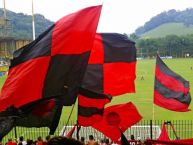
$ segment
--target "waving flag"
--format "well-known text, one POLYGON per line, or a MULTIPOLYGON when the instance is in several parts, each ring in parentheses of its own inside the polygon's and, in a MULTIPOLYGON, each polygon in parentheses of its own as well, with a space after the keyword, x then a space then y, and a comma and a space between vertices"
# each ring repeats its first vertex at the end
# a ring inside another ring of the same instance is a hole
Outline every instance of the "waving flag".
POLYGON ((53 98, 53 99, 36 101, 31 103, 29 103, 17 109, 13 107, 8 108, 6 111, 0 112, 0 139, 10 131, 14 126, 31 127, 49 127, 50 131, 50 134, 53 134, 55 131, 57 127, 60 117, 63 105, 61 99, 63 98, 61 97, 56 97, 58 98, 53 98))
POLYGON ((106 104, 110 102, 112 97, 107 95, 97 93, 81 88, 80 91, 80 95, 78 97, 78 121, 79 125, 84 126, 92 126, 92 124, 101 120, 103 115, 105 103, 106 104))
POLYGON ((80 125, 85 126, 90 126, 94 123, 102 119, 103 112, 105 104, 110 102, 110 96, 115 96, 120 95, 126 93, 130 93, 135 92, 135 87, 134 80, 135 82, 136 60, 136 52, 135 43, 131 41, 124 35, 116 33, 101 33, 96 35, 95 40, 93 49, 92 49, 85 75, 81 87, 95 93, 95 96, 87 94, 87 96, 81 95, 78 98, 79 102, 78 113, 78 121, 80 125), (108 94, 106 95, 100 95, 102 94, 108 94))
POLYGON ((189 90, 189 82, 168 68, 164 63, 159 56, 157 56, 156 63, 155 73, 154 92, 154 103, 159 106, 169 110, 182 112, 189 111, 189 109, 188 108, 191 101, 191 98, 189 90))
MULTIPOLYGON (((4 119, 9 118, 9 117, 14 121, 14 125, 30 127, 37 127, 48 126, 51 132, 54 132, 61 114, 61 105, 70 105, 74 103, 87 66, 91 48, 92 48, 102 6, 95 6, 83 9, 77 12, 64 17, 58 21, 46 31, 42 34, 33 42, 16 51, 14 54, 9 71, 8 77, 5 82, 1 91, 0 100, 0 123, 5 124, 4 119), (59 99, 60 104, 57 103, 57 99, 59 99)), ((1 134, 5 135, 12 125, 10 125, 7 130, 1 129, 0 135, 1 134)))
POLYGON ((135 43, 131 41, 124 35, 116 33, 103 33, 99 34, 96 34, 93 48, 89 59, 89 63, 87 67, 83 82, 81 86, 92 91, 112 95, 110 96, 115 96, 120 95, 126 93, 134 93, 135 91, 135 86, 134 82, 136 77, 135 72, 136 74, 136 52, 135 43))
POLYGON ((118 140, 121 136, 121 131, 123 132, 129 127, 135 124, 141 120, 142 118, 134 104, 133 104, 130 102, 125 104, 120 104, 112 106, 109 107, 104 110, 104 115, 101 121, 94 124, 91 126, 93 127, 111 139, 116 142, 118 142, 118 140))
POLYGON ((64 17, 57 22, 45 32, 41 35, 34 41, 28 45, 20 49, 14 53, 14 57, 11 64, 8 77, 2 89, 0 99, 0 112, 11 106, 15 106, 17 108, 28 103, 44 98, 47 98, 60 95, 64 96, 64 104, 70 105, 74 103, 77 95, 78 88, 82 79, 84 75, 85 70, 88 63, 89 55, 91 48, 92 48, 97 26, 101 9, 101 6, 96 6, 92 7, 86 8, 77 12, 64 17))

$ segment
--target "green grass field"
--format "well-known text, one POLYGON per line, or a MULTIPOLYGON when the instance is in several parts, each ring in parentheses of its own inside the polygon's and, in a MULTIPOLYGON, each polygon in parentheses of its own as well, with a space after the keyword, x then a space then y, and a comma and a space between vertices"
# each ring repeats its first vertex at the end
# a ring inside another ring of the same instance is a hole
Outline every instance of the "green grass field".
MULTIPOLYGON (((143 119, 147 120, 152 119, 153 113, 153 102, 152 104, 153 98, 154 77, 154 73, 155 59, 151 59, 153 60, 141 60, 137 62, 136 77, 136 82, 135 80, 136 88, 136 93, 134 94, 125 94, 121 96, 114 97, 111 103, 106 106, 110 106, 114 104, 116 104, 123 103, 131 101, 136 105, 140 113, 143 117, 143 119), (144 80, 140 80, 140 79, 142 75, 144 76, 144 80)), ((163 61, 174 71, 182 76, 187 80, 190 81, 190 92, 193 92, 193 70, 190 70, 190 67, 193 66, 193 59, 168 59, 163 61)), ((155 105, 154 110, 155 120, 193 120, 192 111, 190 111, 186 113, 181 113, 167 110, 159 107, 155 105)), ((61 120, 66 120, 68 117, 70 110, 73 107, 64 107, 64 109, 61 120)), ((76 120, 77 110, 75 106, 71 120, 76 120)), ((191 102, 190 108, 193 110, 193 105, 191 102)))
MULTIPOLYGON (((143 119, 147 120, 152 119, 153 113, 153 93, 154 77, 154 73, 155 59, 151 59, 153 60, 141 60, 137 62, 136 77, 136 82, 135 80, 136 88, 136 93, 134 94, 125 94, 121 96, 118 96, 113 98, 111 103, 106 106, 109 106, 116 104, 123 103, 131 101, 136 105, 140 113, 143 117, 143 119), (142 75, 144 76, 144 80, 140 80, 140 79, 142 75)), ((189 81, 190 81, 190 89, 192 93, 193 91, 193 70, 190 70, 190 67, 193 66, 193 59, 165 59, 164 62, 174 71, 182 76, 189 81)), ((185 113, 181 113, 172 111, 168 111, 155 105, 154 110, 155 120, 192 120, 193 118, 192 113, 193 115, 192 111, 185 113)), ((70 113, 72 107, 64 107, 63 112, 61 119, 61 121, 65 121, 67 120, 70 113)), ((76 120, 77 112, 77 107, 75 107, 72 114, 71 121, 75 121, 76 120)), ((1 84, 1 87, 5 80, 5 76, 0 79, 0 86, 1 84)), ((190 107, 193 111, 193 103, 191 103, 190 107)))
POLYGON ((182 35, 193 34, 193 26, 186 27, 183 23, 165 23, 167 24, 163 24, 145 33, 140 36, 143 38, 152 38, 165 37, 167 35, 176 35, 180 36, 182 35))

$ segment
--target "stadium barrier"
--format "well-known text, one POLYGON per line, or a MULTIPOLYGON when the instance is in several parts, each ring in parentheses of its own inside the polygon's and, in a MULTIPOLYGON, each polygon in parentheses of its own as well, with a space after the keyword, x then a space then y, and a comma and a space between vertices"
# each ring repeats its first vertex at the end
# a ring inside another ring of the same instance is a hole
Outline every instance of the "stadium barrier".
MULTIPOLYGON (((169 121, 167 120, 154 120, 156 121, 148 120, 142 120, 137 124, 127 129, 124 133, 127 138, 130 139, 130 136, 133 135, 135 136, 135 139, 139 139, 143 141, 143 140, 150 139, 152 133, 152 139, 156 139, 159 137, 163 123, 169 121)), ((17 138, 17 140, 20 136, 24 136, 25 140, 30 139, 36 140, 40 135, 44 140, 49 133, 49 129, 47 128, 31 128, 17 127, 12 129, 12 130, 8 135, 4 137, 2 141, 3 143, 7 142, 8 138, 13 138, 11 139, 17 138)), ((168 120, 172 123, 175 128, 176 133, 180 139, 182 139, 193 138, 193 120, 168 120)), ((79 134, 79 135, 85 137, 85 139, 88 139, 88 136, 92 134, 95 138, 95 139, 99 140, 105 137, 103 134, 94 129, 90 127, 81 127, 79 134)), ((61 121, 58 126, 57 131, 56 129, 55 135, 59 135, 65 127, 66 123, 61 121)), ((167 128, 168 132, 168 134, 171 140, 175 140, 175 134, 174 134, 172 129, 168 126, 167 128)), ((72 121, 66 126, 66 130, 64 134, 68 133, 74 125, 77 122, 73 121, 72 121)), ((77 138, 76 137, 76 129, 73 137, 77 138)))

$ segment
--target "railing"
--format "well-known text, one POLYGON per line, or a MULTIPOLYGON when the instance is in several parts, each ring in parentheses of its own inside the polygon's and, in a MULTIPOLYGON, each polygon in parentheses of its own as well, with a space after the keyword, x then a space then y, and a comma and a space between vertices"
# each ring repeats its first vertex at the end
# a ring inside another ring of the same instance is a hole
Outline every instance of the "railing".
MULTIPOLYGON (((168 123, 168 121, 166 120, 154 120, 156 121, 148 120, 142 120, 142 121, 135 125, 127 129, 124 134, 129 139, 130 139, 130 135, 134 135, 136 139, 139 139, 144 140, 148 138, 157 139, 161 133, 162 125, 165 123, 163 122, 168 123)), ((193 120, 170 120, 171 124, 173 125, 175 130, 173 130, 170 124, 166 124, 166 126, 170 139, 174 140, 176 139, 176 135, 181 139, 193 138, 193 120)), ((44 139, 49 133, 49 129, 47 128, 33 128, 15 127, 9 134, 3 138, 3 143, 7 142, 8 138, 13 138, 11 139, 20 138, 18 137, 22 136, 26 139, 24 140, 30 139, 35 140, 40 136, 44 139)), ((79 133, 79 135, 85 137, 85 139, 88 139, 88 136, 92 134, 95 138, 95 139, 99 140, 105 137, 103 134, 90 127, 81 127, 81 129, 79 133)), ((54 135, 58 135, 63 132, 62 129, 64 129, 65 123, 60 122, 57 129, 54 135)), ((74 126, 75 122, 70 122, 66 128, 65 134, 66 133, 74 126)), ((76 130, 75 132, 73 137, 76 137, 76 130)))

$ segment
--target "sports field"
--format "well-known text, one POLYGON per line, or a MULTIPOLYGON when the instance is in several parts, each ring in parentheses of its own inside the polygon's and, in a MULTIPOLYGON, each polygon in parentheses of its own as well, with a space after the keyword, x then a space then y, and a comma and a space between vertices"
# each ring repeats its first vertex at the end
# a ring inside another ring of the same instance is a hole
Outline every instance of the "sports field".
MULTIPOLYGON (((152 60, 140 60, 137 62, 136 77, 136 82, 135 80, 136 88, 136 93, 134 94, 127 94, 120 96, 115 97, 112 101, 108 106, 115 104, 123 103, 131 101, 136 105, 140 113, 143 117, 143 119, 147 120, 152 119, 153 115, 153 93, 154 77, 154 73, 155 59, 150 59, 152 60), (141 80, 141 76, 143 76, 145 80, 141 80)), ((193 70, 190 69, 191 65, 193 68, 193 59, 164 59, 164 62, 174 71, 182 76, 187 80, 190 82, 190 92, 193 92, 193 70)), ((155 118, 153 119, 160 120, 192 120, 193 118, 192 111, 190 111, 186 113, 181 113, 170 111, 168 111, 157 106, 154 107, 154 112, 155 118)), ((72 107, 64 107, 63 113, 61 119, 63 120, 67 120, 70 111, 72 107)), ((72 115, 71 120, 74 121, 76 120, 77 112, 77 108, 75 107, 72 115)), ((1 77, 0 81, 0 85, 4 84, 5 77, 1 77)), ((193 111, 193 103, 191 103, 190 107, 193 111)))

